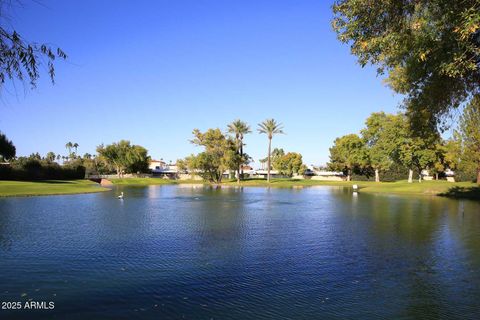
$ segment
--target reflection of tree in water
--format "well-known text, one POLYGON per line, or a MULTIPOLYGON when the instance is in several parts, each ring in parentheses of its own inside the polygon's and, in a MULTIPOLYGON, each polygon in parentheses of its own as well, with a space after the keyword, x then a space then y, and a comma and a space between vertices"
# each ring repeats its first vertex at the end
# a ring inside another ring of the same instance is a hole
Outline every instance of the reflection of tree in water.
POLYGON ((461 200, 459 201, 450 201, 449 204, 448 226, 451 233, 456 236, 456 240, 461 244, 467 256, 466 258, 477 271, 480 267, 480 201, 461 200))
POLYGON ((363 195, 362 200, 369 202, 371 213, 367 215, 369 226, 368 231, 373 234, 367 247, 375 252, 371 263, 376 266, 377 271, 384 274, 382 277, 392 278, 397 283, 396 294, 406 296, 404 311, 407 317, 418 318, 448 318, 459 315, 459 310, 468 303, 464 296, 467 285, 462 284, 457 288, 458 283, 472 281, 472 273, 465 269, 466 263, 471 268, 474 264, 470 261, 463 261, 465 254, 472 254, 478 259, 480 247, 478 229, 480 223, 479 210, 472 208, 472 203, 464 210, 469 214, 459 214, 457 201, 439 198, 410 197, 396 197, 363 195), (458 305, 451 302, 458 298, 458 305), (463 241, 465 248, 460 247, 463 241))
POLYGON ((419 246, 431 244, 439 227, 442 217, 442 213, 445 209, 445 201, 439 199, 412 197, 395 197, 373 196, 370 200, 374 202, 371 206, 372 210, 371 216, 374 228, 372 231, 379 236, 386 236, 388 237, 395 236, 409 242, 410 245, 415 245, 419 246))

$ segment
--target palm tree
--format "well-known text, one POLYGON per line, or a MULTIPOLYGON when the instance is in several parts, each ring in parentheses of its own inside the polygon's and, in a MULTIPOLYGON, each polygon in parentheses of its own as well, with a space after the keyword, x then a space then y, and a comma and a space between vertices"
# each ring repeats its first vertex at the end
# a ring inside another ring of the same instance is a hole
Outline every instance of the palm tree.
POLYGON ((65 145, 65 146, 68 151, 69 156, 67 156, 71 158, 72 154, 73 143, 71 142, 67 142, 65 145))
POLYGON ((66 149, 67 149, 69 154, 71 154, 71 150, 73 147, 73 146, 72 142, 67 142, 65 145, 66 149))
POLYGON ((281 123, 277 123, 274 119, 268 119, 257 125, 259 126, 258 131, 260 133, 266 134, 269 140, 268 151, 267 170, 267 181, 270 182, 271 157, 271 141, 274 135, 277 134, 283 134, 283 126, 281 123))
POLYGON ((243 177, 243 165, 244 161, 243 156, 244 156, 243 151, 243 145, 244 147, 243 139, 245 134, 251 133, 250 126, 246 123, 238 119, 228 125, 228 132, 235 135, 235 140, 237 151, 239 155, 241 160, 239 166, 237 170, 237 183, 240 183, 240 178, 243 177))
POLYGON ((79 146, 79 144, 78 143, 74 143, 72 146, 75 150, 75 155, 77 153, 77 149, 79 146))

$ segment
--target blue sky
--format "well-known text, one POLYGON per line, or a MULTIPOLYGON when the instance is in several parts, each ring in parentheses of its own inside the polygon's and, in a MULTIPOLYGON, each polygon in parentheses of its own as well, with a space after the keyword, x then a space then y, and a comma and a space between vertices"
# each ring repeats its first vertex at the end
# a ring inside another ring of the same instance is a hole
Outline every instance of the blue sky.
MULTIPOLYGON (((36 90, 26 92, 18 85, 16 91, 2 92, 0 128, 16 144, 18 156, 39 151, 42 155, 49 151, 65 154, 64 144, 69 141, 80 143, 79 153, 94 153, 96 145, 126 139, 146 147, 152 157, 174 161, 200 149, 188 143, 194 128, 205 129, 215 127, 225 129, 227 124, 238 117, 256 129, 258 123, 267 118, 274 118, 284 124, 286 135, 274 137, 273 146, 302 153, 306 164, 321 164, 328 161, 328 149, 336 137, 360 130, 366 117, 373 111, 397 112, 400 98, 384 85, 373 68, 361 68, 349 51, 349 47, 339 42, 331 28, 331 1, 318 0, 250 1, 165 0, 153 1, 44 1, 39 4, 28 1, 12 15, 11 23, 26 39, 60 46, 69 56, 68 62, 57 62, 56 84, 52 87, 45 73, 36 90)), ((266 156, 267 138, 255 132, 245 137, 246 152, 257 160, 266 156)))

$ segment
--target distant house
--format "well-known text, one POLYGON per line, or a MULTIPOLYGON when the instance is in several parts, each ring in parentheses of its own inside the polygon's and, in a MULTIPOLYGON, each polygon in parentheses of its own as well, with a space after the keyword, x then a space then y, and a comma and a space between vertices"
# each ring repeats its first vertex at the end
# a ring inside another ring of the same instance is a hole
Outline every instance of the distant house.
POLYGON ((156 160, 152 159, 153 160, 150 160, 149 168, 153 173, 160 172, 164 167, 165 169, 166 164, 164 161, 160 160, 156 160))
MULTIPOLYGON (((264 169, 262 169, 254 171, 253 175, 251 175, 251 177, 262 178, 267 178, 268 174, 268 170, 264 169)), ((271 178, 287 178, 287 176, 283 175, 277 170, 270 170, 270 174, 271 178)))
POLYGON ((255 171, 251 166, 247 165, 243 165, 242 167, 243 173, 245 177, 253 177, 255 175, 255 171))
POLYGON ((316 180, 323 181, 345 181, 346 179, 345 175, 341 172, 331 171, 323 171, 313 170, 313 175, 305 176, 306 179, 316 180))
MULTIPOLYGON (((446 169, 443 173, 447 181, 451 182, 455 182, 455 172, 450 169, 446 169)), ((435 180, 435 176, 431 175, 429 171, 430 170, 422 170, 421 172, 422 178, 423 180, 427 180, 427 181, 431 180, 435 180)))
POLYGON ((455 182, 455 172, 450 169, 448 169, 443 173, 445 173, 446 179, 449 182, 455 182))

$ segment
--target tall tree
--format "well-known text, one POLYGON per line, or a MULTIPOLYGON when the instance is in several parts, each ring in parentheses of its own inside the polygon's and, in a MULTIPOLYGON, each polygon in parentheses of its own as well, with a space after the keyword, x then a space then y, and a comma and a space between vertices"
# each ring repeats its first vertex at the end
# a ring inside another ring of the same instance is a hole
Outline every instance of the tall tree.
POLYGON ((243 179, 243 166, 245 163, 243 148, 245 144, 244 145, 243 139, 245 134, 251 133, 250 126, 246 123, 238 119, 228 125, 228 132, 234 135, 235 143, 237 150, 237 152, 242 160, 239 165, 237 172, 237 183, 240 183, 240 179, 243 179))
POLYGON ((75 142, 75 143, 72 144, 72 146, 75 150, 75 154, 77 154, 77 149, 78 151, 79 144, 75 142))
POLYGON ((277 123, 274 119, 268 119, 257 125, 259 126, 258 131, 261 134, 266 134, 268 138, 269 142, 268 146, 267 165, 267 181, 270 182, 271 159, 271 142, 274 135, 279 134, 283 134, 283 126, 281 123, 277 123))
POLYGON ((69 156, 71 159, 72 153, 73 143, 71 142, 67 142, 65 145, 65 147, 68 151, 69 156))
MULTIPOLYGON (((273 157, 273 167, 277 170, 282 174, 290 177, 296 174, 300 175, 304 173, 307 167, 303 163, 302 158, 302 154, 293 152, 288 152, 288 153, 280 155, 273 157)), ((272 154, 273 156, 273 151, 272 154)))
POLYGON ((351 176, 354 168, 365 166, 368 157, 364 140, 355 134, 349 134, 335 139, 334 144, 330 149, 330 162, 328 163, 328 167, 333 170, 339 170, 347 174, 347 181, 351 181, 351 176))
POLYGON ((397 135, 396 128, 394 124, 394 115, 388 115, 383 112, 379 112, 377 113, 373 113, 366 119, 366 128, 361 131, 363 137, 366 143, 369 164, 374 169, 376 182, 380 182, 380 176, 379 174, 380 170, 385 170, 391 167, 393 163, 392 157, 395 150, 395 145, 394 141, 397 135))
POLYGON ((472 100, 465 108, 460 119, 459 131, 463 150, 463 158, 476 166, 477 176, 477 183, 480 184, 480 96, 475 96, 472 100))
POLYGON ((360 0, 336 0, 333 6, 334 16, 332 24, 340 41, 350 44, 352 53, 357 56, 362 67, 368 64, 377 65, 379 74, 388 73, 387 83, 393 90, 406 96, 407 114, 415 125, 415 129, 430 127, 442 122, 443 116, 473 96, 480 94, 480 2, 476 0, 453 1, 449 0, 400 0, 382 1, 360 0))
POLYGON ((1 132, 0 133, 0 156, 1 160, 8 160, 14 158, 16 154, 16 149, 12 141, 7 138, 6 135, 1 132))
POLYGON ((101 160, 106 164, 115 168, 118 177, 120 178, 125 171, 132 173, 139 171, 143 171, 148 164, 149 159, 147 150, 141 146, 131 145, 130 141, 122 140, 117 143, 113 143, 109 145, 105 146, 103 144, 97 147, 97 152, 101 160))
POLYGON ((242 160, 237 152, 237 146, 234 140, 223 134, 220 129, 210 129, 203 133, 196 129, 193 131, 194 139, 190 141, 197 146, 204 147, 204 151, 195 156, 193 155, 182 161, 177 162, 184 168, 188 168, 195 171, 206 180, 215 183, 221 183, 223 174, 227 170, 236 170, 242 161, 242 160))

